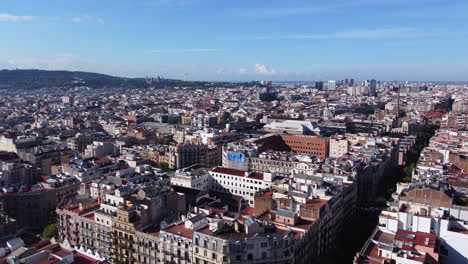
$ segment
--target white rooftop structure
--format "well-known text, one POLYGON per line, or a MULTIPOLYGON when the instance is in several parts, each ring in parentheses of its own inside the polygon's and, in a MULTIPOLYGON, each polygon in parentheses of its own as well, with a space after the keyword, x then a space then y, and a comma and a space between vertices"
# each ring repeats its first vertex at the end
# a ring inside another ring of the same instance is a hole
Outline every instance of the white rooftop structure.
POLYGON ((310 121, 298 120, 275 120, 275 121, 271 123, 264 126, 264 129, 283 131, 292 131, 297 133, 301 133, 314 132, 315 134, 319 134, 320 130, 316 123, 310 121))

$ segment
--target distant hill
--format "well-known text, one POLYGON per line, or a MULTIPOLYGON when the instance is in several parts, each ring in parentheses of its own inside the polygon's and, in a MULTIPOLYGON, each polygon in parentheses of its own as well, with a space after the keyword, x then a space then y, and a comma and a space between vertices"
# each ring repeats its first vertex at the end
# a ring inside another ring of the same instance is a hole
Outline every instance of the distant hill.
MULTIPOLYGON (((37 89, 47 87, 60 87, 67 88, 79 86, 85 86, 96 89, 105 88, 118 88, 122 87, 129 88, 145 88, 149 87, 164 88, 177 86, 181 87, 206 88, 216 85, 210 82, 187 81, 158 78, 153 79, 150 85, 145 78, 127 78, 111 76, 97 73, 73 71, 56 71, 29 69, 17 69, 15 70, 0 70, 0 89, 12 88, 21 89, 37 89)), ((229 87, 234 85, 230 83, 217 83, 216 86, 222 86, 229 87)))
POLYGON ((146 83, 144 79, 134 79, 117 77, 101 74, 86 72, 58 71, 37 70, 0 70, 0 88, 10 88, 33 89, 48 87, 64 87, 87 86, 91 88, 121 87, 125 86, 134 87, 143 87, 146 83))

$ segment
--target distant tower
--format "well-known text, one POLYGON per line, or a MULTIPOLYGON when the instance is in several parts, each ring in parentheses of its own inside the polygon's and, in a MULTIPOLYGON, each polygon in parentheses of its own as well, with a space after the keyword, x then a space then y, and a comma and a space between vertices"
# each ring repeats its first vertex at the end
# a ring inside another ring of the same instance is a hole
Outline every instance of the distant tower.
POLYGON ((65 104, 73 105, 73 97, 69 96, 62 96, 61 99, 62 103, 65 104))
POLYGON ((265 92, 261 92, 257 95, 259 95, 259 100, 267 102, 271 102, 272 101, 277 100, 277 93, 273 91, 272 81, 271 80, 267 82, 267 85, 265 89, 263 91, 265 92))
POLYGON ((146 77, 145 79, 147 84, 150 85, 152 84, 153 80, 153 78, 151 77, 146 77))
POLYGON ((377 81, 375 79, 371 79, 373 80, 370 80, 369 85, 369 95, 372 96, 377 96, 377 90, 376 92, 377 86, 377 81))
POLYGON ((399 117, 400 109, 400 86, 398 88, 397 95, 397 99, 396 114, 397 118, 399 117))
POLYGON ((323 90, 324 83, 322 82, 324 81, 319 81, 315 82, 315 89, 319 90, 323 90))
POLYGON ((272 80, 268 81, 267 85, 266 90, 267 93, 271 93, 272 87, 272 81, 270 81, 272 80))

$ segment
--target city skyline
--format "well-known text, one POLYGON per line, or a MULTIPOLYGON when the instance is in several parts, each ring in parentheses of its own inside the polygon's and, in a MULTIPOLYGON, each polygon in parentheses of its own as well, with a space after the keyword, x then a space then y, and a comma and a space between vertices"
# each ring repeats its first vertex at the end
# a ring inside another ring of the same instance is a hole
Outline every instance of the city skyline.
POLYGON ((236 0, 3 0, 0 9, 0 166, 0 264, 336 264, 346 263, 419 264, 468 263, 468 31, 468 0, 236 0))
POLYGON ((270 80, 279 81, 342 79, 344 78, 390 80, 465 81, 468 67, 467 34, 462 29, 468 25, 465 13, 468 9, 468 3, 461 1, 371 1, 367 0, 339 1, 254 1, 237 1, 233 3, 199 0, 156 0, 124 2, 96 1, 49 1, 43 2, 6 0, 0 12, 0 27, 5 39, 0 45, 0 69, 35 68, 50 70, 90 71, 119 76, 138 77, 162 75, 168 78, 193 80, 228 81, 270 80))

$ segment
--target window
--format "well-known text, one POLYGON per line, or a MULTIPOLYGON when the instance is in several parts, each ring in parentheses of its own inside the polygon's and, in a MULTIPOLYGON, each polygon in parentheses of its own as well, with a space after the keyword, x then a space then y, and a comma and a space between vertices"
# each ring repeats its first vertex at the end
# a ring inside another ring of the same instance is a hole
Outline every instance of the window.
POLYGON ((217 258, 217 257, 216 253, 212 253, 212 259, 216 260, 217 258))

